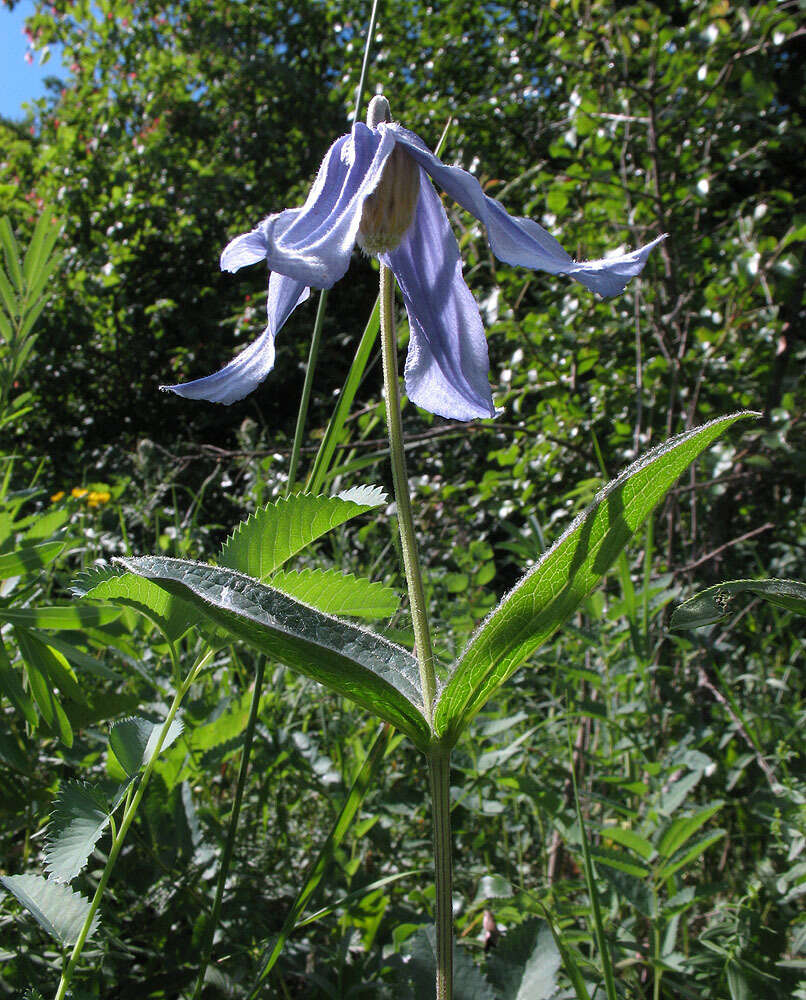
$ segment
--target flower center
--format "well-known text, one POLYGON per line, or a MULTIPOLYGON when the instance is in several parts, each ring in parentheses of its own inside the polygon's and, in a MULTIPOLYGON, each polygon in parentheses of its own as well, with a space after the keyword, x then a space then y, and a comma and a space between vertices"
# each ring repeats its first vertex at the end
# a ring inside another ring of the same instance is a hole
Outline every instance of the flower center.
POLYGON ((392 251, 399 246, 404 235, 413 222, 419 194, 419 167, 400 145, 396 145, 387 160, 378 186, 365 200, 357 237, 358 244, 367 254, 376 255, 392 251))

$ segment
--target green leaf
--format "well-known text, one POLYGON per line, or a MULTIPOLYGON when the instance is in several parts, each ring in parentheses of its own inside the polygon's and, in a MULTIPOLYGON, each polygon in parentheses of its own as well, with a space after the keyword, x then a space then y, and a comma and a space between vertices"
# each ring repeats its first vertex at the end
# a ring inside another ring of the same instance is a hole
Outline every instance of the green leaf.
POLYGON ((623 852, 592 844, 589 849, 592 859, 598 863, 606 865, 616 870, 641 878, 648 876, 649 870, 646 866, 637 862, 630 856, 623 852))
POLYGON ((63 541, 52 541, 41 544, 25 547, 0 555, 0 579, 7 579, 13 576, 22 576, 36 570, 41 570, 54 560, 67 544, 63 541))
POLYGON ((109 624, 120 616, 120 610, 110 607, 86 607, 68 605, 62 606, 27 608, 0 608, 0 619, 13 624, 28 627, 68 630, 77 630, 109 624))
POLYGON ((678 850, 707 822, 721 809, 724 803, 720 801, 700 810, 693 815, 681 817, 673 821, 665 831, 658 845, 658 851, 661 857, 665 860, 669 859, 678 850))
POLYGON ((533 918, 507 932, 495 950, 490 953, 486 968, 487 973, 501 1000, 548 1000, 556 994, 558 987, 557 979, 561 966, 561 957, 550 928, 543 920, 533 918))
POLYGON ((3 247, 8 272, 18 291, 23 288, 23 279, 19 256, 19 251, 8 217, 3 217, 0 221, 0 241, 3 247))
POLYGON ((720 828, 707 834, 700 838, 687 848, 680 851, 666 864, 657 872, 657 878, 666 880, 680 869, 688 865, 699 857, 711 846, 724 837, 727 831, 720 828))
POLYGON ((322 535, 348 520, 385 502, 386 495, 378 488, 364 488, 358 492, 350 491, 342 496, 327 497, 310 494, 295 494, 266 505, 239 525, 223 545, 217 560, 219 565, 244 573, 263 581, 291 556, 322 535))
POLYGON ((65 656, 58 650, 43 642, 40 638, 24 629, 17 628, 14 633, 22 655, 27 665, 34 663, 40 671, 47 675, 52 685, 58 689, 61 694, 78 704, 87 705, 87 698, 78 683, 75 675, 65 656))
POLYGON ((81 781, 67 781, 61 783, 52 814, 44 851, 46 872, 54 881, 68 883, 77 876, 85 866, 95 846, 109 822, 108 807, 102 794, 95 788, 81 781))
MULTIPOLYGON (((84 897, 73 891, 67 886, 34 874, 0 876, 0 882, 34 917, 41 926, 64 947, 72 946, 76 941, 89 912, 90 904, 84 897)), ((96 931, 99 919, 97 912, 92 920, 88 937, 96 931)))
MULTIPOLYGON (((134 777, 150 759, 154 751, 164 724, 154 723, 141 717, 131 717, 114 724, 111 730, 109 744, 118 762, 129 777, 134 777)), ((166 750, 181 734, 184 727, 182 722, 175 718, 171 723, 162 745, 161 752, 166 750)))
POLYGON ((307 490, 317 494, 322 488, 326 480, 336 446, 345 436, 345 425, 356 394, 361 382, 379 331, 380 313, 380 298, 378 297, 366 325, 349 372, 341 391, 336 407, 323 436, 306 485, 307 490))
POLYGON ((650 842, 632 830, 617 826, 606 826, 601 828, 601 835, 604 840, 609 840, 631 849, 645 861, 649 861, 655 853, 655 849, 650 842))
POLYGON ((412 654, 381 637, 359 627, 321 613, 245 575, 227 569, 170 558, 141 557, 117 560, 126 568, 193 602, 197 609, 228 632, 300 672, 324 684, 401 729, 422 749, 430 743, 430 730, 423 714, 418 665, 412 654))
POLYGON ((4 694, 28 723, 31 727, 35 727, 37 723, 37 716, 33 702, 24 689, 20 678, 10 661, 2 639, 0 639, 0 692, 4 694))
POLYGON ((10 319, 13 320, 19 313, 19 306, 14 291, 4 270, 0 266, 0 298, 5 309, 10 319))
MULTIPOLYGON (((414 996, 418 999, 433 996, 436 977, 436 948, 435 927, 429 926, 420 928, 411 940, 410 955, 405 967, 414 989, 414 996)), ((493 991, 482 973, 470 957, 466 949, 458 946, 454 940, 453 953, 453 1000, 495 1000, 493 991)))
POLYGON ((707 588, 681 604, 672 615, 670 625, 671 629, 691 629, 713 624, 726 620, 735 611, 733 598, 735 594, 746 593, 760 597, 770 603, 784 608, 798 615, 806 616, 806 585, 803 581, 786 579, 769 579, 760 581, 746 580, 730 581, 707 588))
POLYGON ((272 576, 270 583, 273 588, 317 609, 326 613, 371 618, 388 618, 396 612, 401 600, 397 592, 383 584, 332 569, 306 568, 298 572, 282 570, 272 576))
POLYGON ((624 546, 681 473, 717 437, 736 421, 753 415, 747 411, 724 417, 678 436, 646 454, 605 487, 588 507, 494 610, 470 640, 441 695, 435 711, 434 731, 452 744, 494 692, 516 670, 518 666, 570 616, 601 579, 624 546))
POLYGON ((45 208, 40 215, 31 238, 30 243, 26 252, 22 270, 26 283, 30 287, 36 276, 51 253, 60 232, 60 227, 49 208, 45 208))
POLYGON ((170 642, 174 643, 197 622, 198 616, 191 605, 140 576, 121 571, 114 567, 101 567, 79 575, 70 588, 75 596, 108 601, 130 607, 150 619, 170 642))
POLYGON ((40 655, 40 644, 28 633, 21 631, 16 634, 26 666, 30 690, 46 725, 55 733, 57 733, 64 744, 69 747, 73 745, 73 731, 68 718, 55 692, 49 669, 51 662, 40 655))

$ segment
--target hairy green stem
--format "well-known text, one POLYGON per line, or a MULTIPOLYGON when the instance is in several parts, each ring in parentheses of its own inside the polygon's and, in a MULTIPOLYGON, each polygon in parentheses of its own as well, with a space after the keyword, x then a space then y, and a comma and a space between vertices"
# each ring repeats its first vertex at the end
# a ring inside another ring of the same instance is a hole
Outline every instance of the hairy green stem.
POLYGON ((397 365, 397 348, 394 319, 394 277, 390 269, 380 264, 380 315, 383 370, 391 464, 400 535, 415 641, 415 650, 419 666, 425 716, 431 722, 436 687, 434 657, 413 521, 403 441, 401 407, 397 365))
POLYGON ((137 790, 127 803, 119 828, 115 836, 100 880, 78 937, 62 975, 54 1000, 64 1000, 70 983, 106 887, 130 826, 134 819, 169 729, 185 695, 200 672, 214 654, 215 650, 209 648, 206 653, 195 662, 184 682, 177 690, 165 720, 158 740, 142 774, 137 790))
POLYGON ((429 777, 432 800, 433 822, 433 841, 436 891, 435 908, 437 964, 436 981, 436 1000, 452 1000, 453 992, 453 913, 452 890, 452 848, 450 806, 450 751, 436 746, 428 755, 429 777))
POLYGON ((245 733, 235 795, 231 812, 225 845, 222 855, 213 906, 205 930, 205 936, 198 976, 193 995, 193 1000, 197 1000, 201 995, 205 974, 211 958, 215 929, 218 923, 226 883, 233 854, 239 818, 248 770, 265 672, 266 658, 261 656, 258 662, 253 689, 249 716, 245 733))

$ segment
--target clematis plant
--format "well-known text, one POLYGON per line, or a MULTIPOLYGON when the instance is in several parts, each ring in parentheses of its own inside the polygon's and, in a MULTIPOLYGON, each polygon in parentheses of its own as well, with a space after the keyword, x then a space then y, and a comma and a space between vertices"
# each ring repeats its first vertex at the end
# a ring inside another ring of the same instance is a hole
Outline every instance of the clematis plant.
MULTIPOLYGON (((660 237, 635 252, 592 262, 574 262, 557 241, 533 220, 510 216, 466 171, 441 163, 417 136, 391 121, 388 102, 378 95, 370 104, 367 120, 332 144, 305 205, 269 217, 253 230, 234 239, 223 251, 222 267, 232 271, 265 258, 270 270, 267 328, 259 338, 220 372, 187 384, 164 387, 186 397, 231 403, 253 390, 273 368, 275 335, 312 287, 326 289, 346 273, 355 243, 379 259, 381 344, 391 462, 415 653, 335 616, 333 573, 298 578, 276 571, 285 560, 329 529, 384 502, 381 492, 361 486, 332 498, 299 493, 260 510, 232 534, 213 565, 163 557, 126 558, 81 584, 82 596, 117 601, 148 613, 166 635, 178 668, 175 640, 194 624, 206 627, 214 642, 180 685, 162 728, 137 719, 117 739, 132 778, 144 768, 138 791, 130 794, 110 857, 64 973, 56 1000, 63 998, 94 919, 107 879, 162 744, 176 737, 175 717, 181 702, 225 634, 322 683, 402 731, 426 757, 432 803, 437 973, 436 1000, 450 1000, 453 994, 452 846, 450 816, 450 760, 453 747, 485 704, 522 663, 574 613, 677 478, 708 445, 744 413, 719 418, 675 438, 645 455, 609 484, 482 622, 439 686, 414 526, 404 451, 394 315, 394 281, 400 285, 412 330, 404 378, 409 399, 436 414, 462 420, 494 416, 484 335, 478 309, 464 281, 458 248, 431 178, 486 226, 491 248, 505 262, 569 276, 601 295, 615 295, 641 270, 660 237)), ((199 995, 225 880, 225 859, 195 997, 199 995)), ((357 582, 341 576, 335 586, 340 600, 357 582)), ((281 939, 264 965, 256 990, 282 947, 281 939)), ((260 695, 254 698, 249 725, 253 728, 260 695)), ((254 688, 259 692, 264 666, 261 658, 254 688)), ((299 910, 292 909, 288 933, 299 910)))
POLYGON ((339 137, 328 150, 305 205, 268 216, 254 229, 233 239, 222 252, 220 268, 231 272, 265 259, 269 267, 268 324, 263 334, 218 373, 187 383, 163 387, 187 398, 231 404, 254 390, 274 368, 274 338, 295 308, 309 296, 309 288, 329 289, 346 273, 356 244, 394 274, 403 296, 410 324, 410 340, 404 375, 407 395, 412 402, 435 414, 460 421, 494 416, 486 341, 478 307, 463 278, 460 255, 443 206, 431 179, 486 227, 492 252, 505 263, 570 277, 603 296, 620 294, 629 280, 640 273, 661 236, 634 252, 586 262, 575 262, 555 238, 535 221, 510 215, 499 202, 485 195, 477 179, 461 168, 442 163, 416 134, 391 121, 390 106, 382 95, 370 102, 366 125, 356 122, 350 134, 339 137))

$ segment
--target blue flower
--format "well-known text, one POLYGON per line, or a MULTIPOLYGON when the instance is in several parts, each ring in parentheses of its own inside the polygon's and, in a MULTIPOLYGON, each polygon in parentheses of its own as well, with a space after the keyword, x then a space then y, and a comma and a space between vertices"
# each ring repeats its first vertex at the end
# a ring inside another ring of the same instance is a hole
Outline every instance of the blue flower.
POLYGON ((416 135, 390 120, 386 100, 377 96, 370 106, 370 125, 354 124, 351 134, 338 138, 327 153, 304 206, 266 217, 255 229, 232 240, 222 253, 221 268, 231 272, 265 259, 269 267, 268 324, 263 334, 220 372, 188 383, 163 387, 185 397, 229 404, 243 398, 263 381, 274 365, 274 338, 295 307, 308 297, 310 287, 329 288, 345 274, 356 242, 393 271, 402 292, 410 323, 410 339, 404 375, 407 395, 412 402, 436 414, 460 420, 494 416, 487 347, 478 307, 464 280, 458 248, 441 201, 432 184, 433 178, 445 193, 485 225, 492 253, 506 263, 568 276, 603 296, 617 295, 640 270, 663 235, 635 252, 588 262, 575 262, 551 234, 531 219, 510 216, 499 202, 485 195, 476 179, 463 169, 443 164, 416 135))

